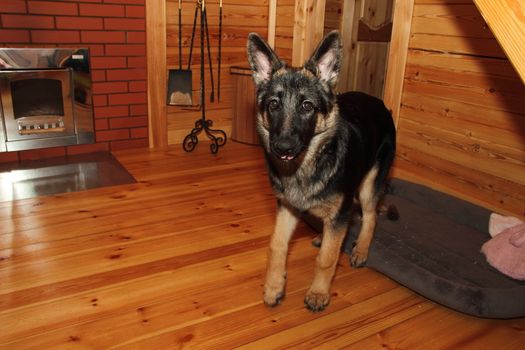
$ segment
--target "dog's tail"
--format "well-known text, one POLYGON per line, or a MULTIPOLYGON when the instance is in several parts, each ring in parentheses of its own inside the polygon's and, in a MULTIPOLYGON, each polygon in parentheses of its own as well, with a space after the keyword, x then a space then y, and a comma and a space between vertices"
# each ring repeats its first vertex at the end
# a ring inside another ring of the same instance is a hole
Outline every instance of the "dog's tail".
POLYGON ((386 204, 382 204, 378 207, 377 211, 379 215, 386 215, 386 218, 391 221, 395 221, 399 220, 400 215, 396 206, 392 204, 386 206, 386 204))
POLYGON ((397 221, 399 218, 399 213, 396 206, 392 204, 388 206, 387 211, 386 217, 390 220, 393 221, 397 221))
POLYGON ((376 193, 380 193, 384 189, 386 179, 389 172, 395 156, 395 140, 391 140, 390 138, 385 138, 378 149, 376 157, 376 161, 379 166, 378 173, 376 177, 374 185, 376 190, 376 193))

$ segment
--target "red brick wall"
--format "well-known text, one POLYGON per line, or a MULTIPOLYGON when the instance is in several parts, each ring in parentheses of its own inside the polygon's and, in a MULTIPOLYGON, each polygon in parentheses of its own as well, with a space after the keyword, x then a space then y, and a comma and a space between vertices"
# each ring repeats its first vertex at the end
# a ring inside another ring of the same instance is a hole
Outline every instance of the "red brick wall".
POLYGON ((0 153, 0 161, 10 161, 20 159, 31 159, 44 157, 137 147, 148 147, 148 132, 146 66, 145 0, 0 0, 0 47, 46 47, 53 46, 90 48, 93 85, 93 96, 96 137, 96 144, 61 147, 48 149, 18 152, 0 153))

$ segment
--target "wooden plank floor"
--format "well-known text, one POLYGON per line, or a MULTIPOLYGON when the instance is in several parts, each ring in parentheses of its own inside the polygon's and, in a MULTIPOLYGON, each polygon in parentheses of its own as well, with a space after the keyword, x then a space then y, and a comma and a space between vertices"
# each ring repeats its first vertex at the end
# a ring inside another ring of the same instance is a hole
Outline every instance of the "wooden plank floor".
POLYGON ((210 155, 207 145, 201 145, 191 154, 186 154, 178 147, 167 151, 129 150, 115 153, 119 160, 137 179, 139 183, 60 195, 0 203, 0 349, 175 349, 186 348, 219 349, 242 348, 251 349, 304 348, 348 349, 525 349, 525 319, 502 321, 479 319, 460 314, 430 302, 373 270, 349 268, 348 256, 342 256, 333 287, 333 300, 326 311, 314 315, 303 307, 303 298, 312 276, 316 249, 311 246, 312 231, 303 224, 294 237, 290 252, 287 297, 281 306, 269 309, 262 304, 262 288, 268 239, 272 231, 275 202, 269 187, 260 149, 230 142, 215 156, 210 155))

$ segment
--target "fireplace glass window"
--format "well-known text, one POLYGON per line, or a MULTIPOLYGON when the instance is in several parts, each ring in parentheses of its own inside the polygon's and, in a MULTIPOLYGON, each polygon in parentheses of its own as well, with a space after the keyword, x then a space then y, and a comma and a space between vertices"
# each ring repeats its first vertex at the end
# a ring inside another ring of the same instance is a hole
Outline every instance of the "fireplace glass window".
POLYGON ((64 110, 61 81, 54 79, 47 79, 24 79, 11 82, 11 92, 14 118, 16 119, 35 116, 39 117, 44 116, 64 116, 64 110))
POLYGON ((7 140, 14 140, 28 138, 39 138, 43 136, 57 136, 74 135, 75 130, 72 103, 71 99, 72 91, 70 70, 61 69, 59 70, 49 70, 13 71, 3 73, 0 89, 4 91, 2 95, 2 101, 4 105, 4 120, 6 124, 7 140))

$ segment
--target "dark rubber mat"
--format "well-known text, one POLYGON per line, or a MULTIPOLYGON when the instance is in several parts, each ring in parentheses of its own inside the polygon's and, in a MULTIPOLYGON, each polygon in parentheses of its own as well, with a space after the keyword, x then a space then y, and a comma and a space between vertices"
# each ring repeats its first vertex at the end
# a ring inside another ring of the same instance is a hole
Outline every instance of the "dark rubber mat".
MULTIPOLYGON (((395 205, 400 217, 395 221, 390 220, 384 215, 379 216, 378 223, 366 266, 374 269, 388 276, 399 283, 436 302, 461 312, 479 317, 494 318, 513 318, 525 316, 525 282, 512 279, 501 273, 489 265, 480 250, 483 243, 491 238, 488 232, 489 210, 423 186, 393 178, 384 201, 385 206, 395 205)), ((359 219, 351 228, 343 248, 346 253, 350 253, 359 229, 359 219)), ((305 219, 315 228, 319 229, 319 222, 313 223, 309 218, 305 219)))

